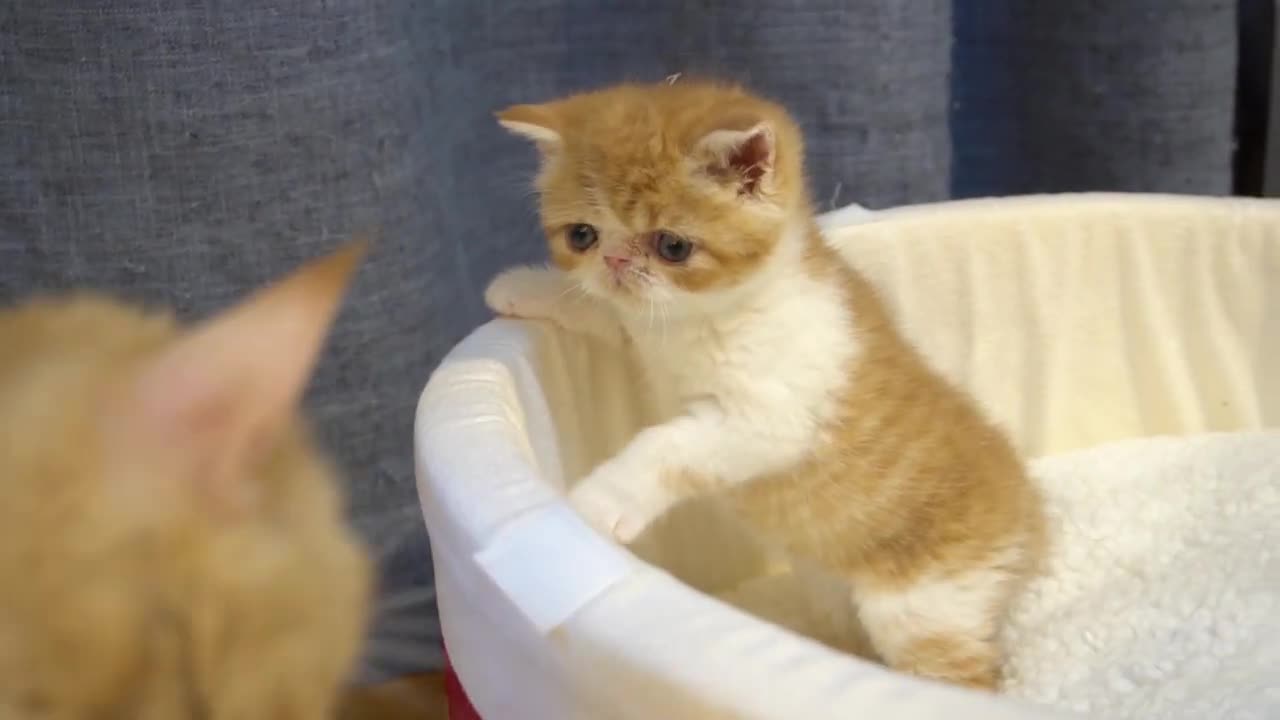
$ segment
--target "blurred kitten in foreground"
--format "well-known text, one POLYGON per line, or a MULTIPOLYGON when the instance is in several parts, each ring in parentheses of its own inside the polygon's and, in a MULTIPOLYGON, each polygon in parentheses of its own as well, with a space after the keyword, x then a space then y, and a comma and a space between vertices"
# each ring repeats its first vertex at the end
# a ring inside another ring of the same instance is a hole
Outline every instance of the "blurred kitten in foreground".
POLYGON ((349 281, 365 252, 365 243, 353 243, 191 329, 179 328, 168 313, 148 312, 95 294, 40 298, 0 314, 0 586, 0 718, 172 720, 178 718, 306 719, 329 717, 358 653, 365 627, 372 575, 366 552, 346 523, 333 468, 314 446, 297 407, 349 281))

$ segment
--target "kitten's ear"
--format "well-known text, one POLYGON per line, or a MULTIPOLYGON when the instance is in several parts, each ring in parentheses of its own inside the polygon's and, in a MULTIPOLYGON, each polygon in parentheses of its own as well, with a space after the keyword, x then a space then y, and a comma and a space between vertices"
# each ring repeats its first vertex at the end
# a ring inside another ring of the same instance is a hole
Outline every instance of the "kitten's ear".
POLYGON ((123 414, 132 442, 163 443, 168 460, 181 464, 176 475, 191 478, 199 499, 215 511, 235 515, 247 509, 257 489, 250 482, 254 466, 287 426, 306 387, 353 272, 367 251, 367 241, 361 240, 304 267, 239 304, 186 332, 144 366, 128 389, 123 414))
POLYGON ((546 153, 559 148, 562 142, 560 124, 554 109, 548 104, 535 105, 523 104, 509 107, 496 113, 499 124, 512 133, 526 138, 536 143, 540 150, 546 153))
POLYGON ((710 132, 697 143, 696 156, 705 166, 705 170, 718 181, 735 185, 740 195, 762 196, 772 188, 776 154, 776 137, 772 127, 767 121, 736 122, 710 132))

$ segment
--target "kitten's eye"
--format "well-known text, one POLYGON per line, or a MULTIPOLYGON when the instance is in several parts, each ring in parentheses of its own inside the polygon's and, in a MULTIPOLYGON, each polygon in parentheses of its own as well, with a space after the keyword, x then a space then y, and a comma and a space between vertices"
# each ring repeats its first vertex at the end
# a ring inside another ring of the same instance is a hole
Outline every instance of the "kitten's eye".
POLYGON ((588 224, 576 224, 569 227, 567 233, 567 238, 569 246, 574 250, 578 252, 584 252, 594 246, 597 241, 597 232, 595 228, 588 224))
POLYGON ((681 263, 688 259, 693 250, 693 244, 686 239, 666 231, 661 231, 655 234, 654 240, 655 250, 662 259, 670 263, 681 263))

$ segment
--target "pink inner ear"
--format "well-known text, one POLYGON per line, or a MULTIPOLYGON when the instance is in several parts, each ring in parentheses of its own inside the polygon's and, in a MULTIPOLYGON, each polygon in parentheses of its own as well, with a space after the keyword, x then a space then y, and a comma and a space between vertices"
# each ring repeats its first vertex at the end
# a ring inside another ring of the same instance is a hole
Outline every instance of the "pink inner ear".
MULTIPOLYGON (((142 368, 125 400, 124 412, 134 419, 133 435, 151 444, 159 437, 185 465, 185 475, 213 510, 234 514, 249 507, 258 488, 249 483, 251 471, 286 428, 318 358, 352 272, 363 255, 365 244, 358 242, 306 266, 236 306, 184 333, 142 368)), ((154 444, 141 448, 155 451, 154 444)))
POLYGON ((741 194, 753 194, 757 192, 761 180, 770 168, 772 161, 771 141, 766 132, 756 132, 734 147, 727 158, 728 166, 741 177, 741 194))

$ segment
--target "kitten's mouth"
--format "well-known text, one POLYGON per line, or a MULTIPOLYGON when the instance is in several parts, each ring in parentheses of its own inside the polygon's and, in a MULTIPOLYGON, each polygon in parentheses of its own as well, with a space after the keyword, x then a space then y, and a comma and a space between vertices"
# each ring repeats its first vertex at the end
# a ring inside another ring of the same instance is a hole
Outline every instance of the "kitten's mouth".
POLYGON ((612 289, 616 290, 627 289, 634 289, 637 285, 646 284, 649 280, 649 274, 644 270, 637 268, 628 268, 621 271, 614 271, 609 273, 609 278, 608 283, 612 289))

